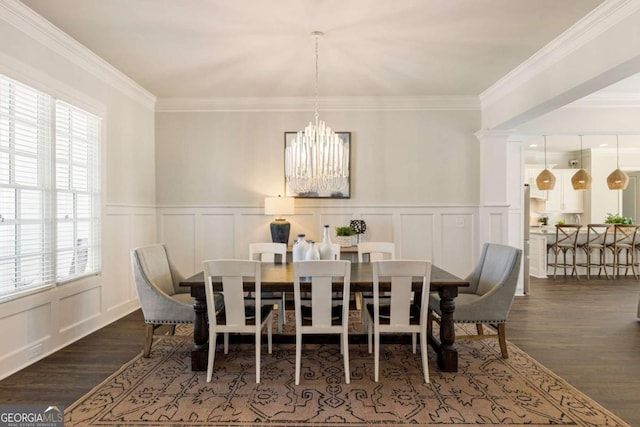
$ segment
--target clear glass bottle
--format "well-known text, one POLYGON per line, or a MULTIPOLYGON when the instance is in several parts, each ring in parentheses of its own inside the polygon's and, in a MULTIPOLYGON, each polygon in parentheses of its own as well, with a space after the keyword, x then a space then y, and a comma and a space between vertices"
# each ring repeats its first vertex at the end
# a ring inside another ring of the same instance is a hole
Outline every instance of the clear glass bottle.
POLYGON ((305 260, 311 261, 314 260, 320 260, 320 255, 318 249, 314 241, 309 241, 309 247, 305 255, 305 260))
POLYGON ((330 232, 329 225, 325 225, 323 233, 323 240, 318 249, 319 251, 321 261, 322 260, 334 260, 335 256, 330 236, 330 232))
POLYGON ((293 246, 292 251, 292 256, 293 262, 305 260, 307 251, 309 247, 309 245, 305 238, 305 234, 298 234, 297 239, 293 246))

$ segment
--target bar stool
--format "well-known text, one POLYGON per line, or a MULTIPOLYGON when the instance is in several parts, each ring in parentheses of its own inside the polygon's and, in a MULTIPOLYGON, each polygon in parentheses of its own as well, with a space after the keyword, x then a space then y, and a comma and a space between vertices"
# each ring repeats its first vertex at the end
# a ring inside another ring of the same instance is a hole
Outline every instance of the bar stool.
POLYGON ((586 267, 586 271, 587 279, 590 279, 590 273, 592 268, 598 268, 598 274, 599 276, 604 269, 606 279, 609 279, 608 273, 606 267, 606 260, 607 236, 610 235, 611 224, 588 224, 586 241, 578 246, 585 252, 586 258, 586 263, 577 264, 586 267))
POLYGON ((555 241, 550 248, 554 256, 553 262, 548 265, 554 267, 554 271, 553 275, 555 281, 556 277, 557 268, 563 268, 565 277, 567 268, 572 268, 572 275, 575 275, 577 280, 579 280, 579 276, 576 263, 579 232, 582 226, 575 224, 565 224, 563 225, 556 225, 556 237, 555 241), (571 258, 569 262, 567 260, 567 253, 571 253, 571 258), (562 252, 562 262, 559 261, 559 257, 562 252))
POLYGON ((640 225, 620 224, 614 224, 614 239, 605 246, 612 252, 612 262, 606 264, 613 268, 613 278, 620 274, 620 268, 625 268, 625 277, 628 273, 629 268, 631 268, 635 279, 638 280, 638 274, 636 268, 638 265, 636 254, 637 246, 640 242, 637 237, 640 225))

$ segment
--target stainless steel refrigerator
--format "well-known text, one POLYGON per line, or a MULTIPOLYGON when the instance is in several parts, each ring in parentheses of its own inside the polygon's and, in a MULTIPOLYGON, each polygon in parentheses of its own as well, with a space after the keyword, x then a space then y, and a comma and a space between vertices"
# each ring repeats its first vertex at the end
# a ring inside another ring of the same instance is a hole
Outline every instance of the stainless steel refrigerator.
POLYGON ((523 216, 523 287, 525 295, 529 293, 530 280, 529 271, 529 255, 530 251, 529 249, 530 227, 529 220, 530 222, 530 189, 529 184, 524 184, 523 216))

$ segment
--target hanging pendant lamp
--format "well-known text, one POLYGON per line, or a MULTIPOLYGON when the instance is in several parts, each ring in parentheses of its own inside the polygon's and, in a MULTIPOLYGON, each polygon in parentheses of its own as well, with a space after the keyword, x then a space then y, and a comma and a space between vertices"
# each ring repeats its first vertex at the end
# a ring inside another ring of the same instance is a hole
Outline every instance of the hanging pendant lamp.
POLYGON ((592 179, 588 172, 583 168, 583 154, 582 135, 580 135, 580 169, 573 175, 571 179, 572 185, 575 190, 585 190, 590 188, 591 183, 592 179))
POLYGON ((629 183, 629 177, 626 172, 622 171, 619 167, 619 142, 617 134, 616 136, 617 167, 607 178, 607 184, 610 190, 622 190, 626 189, 629 183))
POLYGON ((546 150, 546 134, 544 137, 544 147, 545 169, 536 177, 536 184, 539 190, 553 190, 556 180, 555 176, 551 172, 547 167, 546 150))

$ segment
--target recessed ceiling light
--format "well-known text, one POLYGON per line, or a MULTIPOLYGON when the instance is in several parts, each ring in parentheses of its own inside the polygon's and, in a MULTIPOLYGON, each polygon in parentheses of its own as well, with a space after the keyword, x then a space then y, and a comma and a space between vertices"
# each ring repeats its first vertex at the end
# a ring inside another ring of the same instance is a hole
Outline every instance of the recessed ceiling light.
POLYGON ((603 147, 605 147, 609 145, 607 143, 603 143, 598 146, 603 147))
POLYGON ((530 148, 534 148, 537 147, 537 144, 533 143, 535 144, 530 144, 529 146, 530 148))

